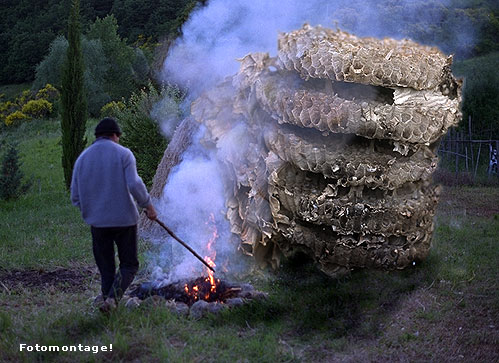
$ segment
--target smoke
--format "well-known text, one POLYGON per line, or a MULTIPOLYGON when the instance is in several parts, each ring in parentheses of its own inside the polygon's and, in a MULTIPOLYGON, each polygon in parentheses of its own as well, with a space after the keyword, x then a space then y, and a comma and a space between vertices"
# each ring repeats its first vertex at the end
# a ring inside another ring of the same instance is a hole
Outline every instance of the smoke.
MULTIPOLYGON (((162 198, 155 203, 159 219, 165 222, 175 233, 179 237, 198 253, 202 257, 211 256, 216 250, 218 271, 222 271, 225 266, 220 266, 220 261, 227 263, 227 258, 235 253, 235 245, 230 244, 230 228, 225 216, 224 186, 221 168, 217 160, 210 152, 201 146, 200 139, 205 131, 201 128, 195 136, 192 145, 184 152, 182 162, 171 170, 171 174, 163 191, 162 198), (209 240, 213 241, 213 249, 207 249, 209 240)), ((149 259, 153 266, 152 272, 154 280, 161 282, 176 281, 190 277, 203 275, 204 265, 184 247, 172 238, 156 238, 159 249, 159 253, 150 254, 149 259)))
POLYGON ((301 26, 303 22, 316 17, 320 14, 320 10, 314 6, 314 1, 310 4, 304 6, 302 2, 286 0, 277 2, 257 0, 251 2, 214 0, 208 2, 207 6, 199 8, 186 23, 183 28, 183 36, 175 45, 165 61, 163 72, 164 78, 182 85, 195 94, 214 85, 226 76, 236 73, 239 66, 237 59, 242 57, 251 52, 259 51, 274 54, 276 50, 278 32, 288 31, 301 26))
POLYGON ((199 7, 191 16, 182 29, 183 35, 170 50, 162 72, 163 79, 179 84, 189 90, 193 97, 216 84, 226 76, 236 73, 239 66, 237 59, 251 52, 268 52, 273 57, 277 51, 277 36, 279 32, 285 32, 300 28, 306 22, 312 25, 335 26, 360 36, 393 37, 398 39, 408 37, 429 45, 440 45, 444 51, 453 53, 461 51, 463 47, 471 48, 473 41, 473 28, 462 19, 457 22, 453 32, 445 35, 445 45, 438 35, 437 28, 451 16, 460 12, 452 12, 451 0, 427 1, 402 0, 397 2, 370 0, 338 0, 333 2, 325 0, 312 0, 305 2, 294 0, 268 1, 262 0, 246 1, 210 0, 206 6, 199 7))
MULTIPOLYGON (((188 108, 190 102, 228 76, 235 74, 239 68, 238 59, 252 52, 268 52, 272 57, 277 54, 277 34, 300 28, 305 23, 343 29, 361 36, 391 37, 398 38, 409 37, 418 31, 407 26, 412 22, 425 25, 420 41, 435 45, 435 40, 431 36, 431 29, 441 23, 450 0, 427 2, 407 0, 388 2, 357 0, 311 0, 306 2, 294 0, 271 1, 263 0, 244 1, 240 0, 208 0, 207 5, 196 8, 182 28, 183 35, 170 49, 160 77, 166 82, 176 84, 189 91, 183 107, 188 108)), ((233 247, 226 244, 230 239, 229 225, 225 218, 224 183, 220 166, 213 154, 203 148, 199 142, 201 134, 196 136, 193 147, 186 152, 181 163, 171 172, 158 208, 161 217, 176 229, 177 234, 185 239, 201 252, 210 238, 205 223, 209 218, 210 213, 214 213, 220 235, 216 250, 233 251, 233 247)), ((169 279, 187 277, 199 272, 203 266, 192 257, 184 254, 181 247, 170 241, 167 245, 176 247, 163 248, 155 258, 157 277, 167 275, 169 279)), ((220 141, 221 151, 229 158, 237 158, 242 143, 246 142, 244 126, 238 125, 228 134, 232 136, 220 141)), ((156 119, 164 120, 162 128, 169 136, 178 121, 170 113, 160 111, 171 107, 171 101, 166 100, 154 111, 156 119)), ((447 34, 450 39, 455 36, 455 46, 473 39, 472 32, 457 28, 455 34, 447 34)))
POLYGON ((167 95, 164 98, 154 105, 150 113, 152 118, 157 121, 160 125, 162 134, 168 139, 171 139, 175 130, 175 128, 178 122, 179 114, 179 107, 174 97, 167 95))

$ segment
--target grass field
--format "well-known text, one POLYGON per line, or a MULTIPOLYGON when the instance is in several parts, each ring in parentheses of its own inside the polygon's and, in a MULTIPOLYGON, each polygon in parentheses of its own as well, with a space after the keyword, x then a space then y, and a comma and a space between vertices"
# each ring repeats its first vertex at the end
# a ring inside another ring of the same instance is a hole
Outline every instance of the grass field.
MULTIPOLYGON (((243 280, 268 293, 269 299, 255 302, 198 320, 175 315, 165 307, 142 306, 133 311, 121 306, 110 315, 103 315, 93 309, 91 303, 99 288, 99 278, 92 259, 90 235, 77 210, 70 205, 68 192, 64 190, 60 156, 60 135, 58 121, 45 120, 28 123, 0 135, 0 145, 13 141, 18 141, 25 174, 33 178, 34 184, 29 193, 16 201, 0 202, 0 361, 72 361, 235 362, 426 361, 465 361, 490 362, 499 360, 499 188, 444 187, 436 219, 436 226, 431 254, 423 263, 403 271, 359 271, 338 280, 329 279, 307 264, 288 263, 278 272, 267 271, 245 276, 243 280), (112 352, 20 352, 20 344, 53 346, 78 345, 112 345, 112 352)), ((89 131, 96 125, 94 119, 89 125, 89 131)))
POLYGON ((24 90, 29 90, 33 84, 29 83, 20 83, 22 84, 17 84, 1 85, 0 88, 0 95, 3 95, 3 99, 0 100, 2 101, 9 100, 13 100, 21 94, 24 90))

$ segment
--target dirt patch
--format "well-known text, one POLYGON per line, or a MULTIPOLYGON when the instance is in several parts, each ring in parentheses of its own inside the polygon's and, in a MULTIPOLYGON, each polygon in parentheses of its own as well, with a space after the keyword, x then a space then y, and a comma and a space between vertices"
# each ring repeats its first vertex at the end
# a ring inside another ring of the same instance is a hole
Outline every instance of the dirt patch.
POLYGON ((60 291, 71 292, 77 292, 86 290, 91 282, 99 278, 96 270, 89 267, 83 267, 78 269, 58 268, 50 271, 42 270, 0 270, 0 291, 13 292, 24 289, 51 289, 55 288, 60 291))
POLYGON ((322 358, 316 361, 358 362, 363 361, 377 362, 436 361, 466 361, 495 362, 499 360, 499 331, 497 327, 497 310, 491 307, 491 297, 475 294, 469 289, 459 292, 446 291, 451 295, 442 296, 437 286, 431 289, 419 289, 405 296, 394 310, 380 326, 379 332, 374 336, 360 337, 355 334, 345 337, 342 347, 334 349, 324 347, 324 344, 318 343, 314 348, 309 347, 304 354, 308 357, 319 354, 322 358))
POLYGON ((437 215, 456 215, 469 216, 490 217, 499 216, 499 188, 489 187, 455 187, 443 186, 437 210, 437 215))
POLYGON ((430 290, 419 290, 408 296, 400 308, 387 323, 385 332, 379 342, 379 346, 384 346, 384 352, 380 355, 389 360, 399 360, 402 351, 405 359, 414 360, 444 361, 448 360, 483 361, 495 361, 498 357, 498 332, 495 326, 493 309, 490 308, 490 301, 485 300, 469 291, 463 292, 448 292, 450 296, 443 296, 435 289, 430 290))

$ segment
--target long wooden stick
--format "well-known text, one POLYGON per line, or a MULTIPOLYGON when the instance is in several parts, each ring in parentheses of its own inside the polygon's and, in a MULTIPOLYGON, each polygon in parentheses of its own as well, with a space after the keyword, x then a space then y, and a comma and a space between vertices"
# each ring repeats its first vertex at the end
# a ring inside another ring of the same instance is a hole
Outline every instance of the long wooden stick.
POLYGON ((199 255, 188 245, 184 242, 177 236, 176 236, 174 232, 165 225, 160 220, 156 219, 154 220, 164 229, 175 239, 186 248, 196 257, 207 267, 214 272, 216 271, 199 255))

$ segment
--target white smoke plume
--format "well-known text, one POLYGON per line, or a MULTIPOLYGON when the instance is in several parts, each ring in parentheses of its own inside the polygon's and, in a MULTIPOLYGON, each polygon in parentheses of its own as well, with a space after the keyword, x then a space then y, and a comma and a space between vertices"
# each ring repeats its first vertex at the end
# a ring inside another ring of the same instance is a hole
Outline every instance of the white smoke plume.
MULTIPOLYGON (((398 39, 410 36, 411 25, 416 23, 424 25, 421 32, 432 33, 428 30, 439 26, 444 16, 444 10, 450 6, 451 0, 438 0, 434 2, 403 0, 390 4, 402 10, 403 18, 394 18, 388 7, 375 0, 312 0, 308 1, 286 0, 277 1, 259 0, 248 1, 242 0, 212 0, 193 13, 182 29, 183 35, 170 50, 164 64, 162 78, 187 88, 194 96, 217 83, 226 76, 237 72, 239 65, 236 59, 241 58, 251 52, 269 52, 271 56, 275 56, 277 49, 277 37, 279 32, 286 32, 300 28, 305 23, 335 28, 336 24, 340 29, 352 32, 359 36, 392 37, 398 39)), ((460 26, 449 37, 449 44, 454 44, 456 49, 464 43, 472 45, 473 29, 461 20, 460 26)), ((430 38, 424 42, 434 46, 430 38)), ((448 52, 454 52, 453 48, 444 50, 448 52)))
MULTIPOLYGON (((319 0, 302 1, 292 0, 269 1, 265 0, 209 0, 206 5, 195 10, 182 28, 183 35, 171 48, 165 61, 161 76, 165 82, 177 84, 188 91, 187 104, 227 76, 237 73, 239 66, 237 60, 252 52, 268 52, 272 56, 277 55, 277 34, 300 28, 305 23, 334 27, 349 31, 361 36, 392 37, 400 39, 408 35, 399 32, 401 19, 393 19, 392 23, 380 20, 388 16, 376 0, 339 0, 335 1, 319 0)), ((216 246, 218 254, 221 249, 233 250, 228 243, 230 236, 229 226, 223 215, 225 208, 222 174, 214 157, 199 144, 200 134, 193 145, 184 155, 183 162, 172 170, 164 190, 163 198, 158 204, 159 216, 201 254, 210 236, 205 224, 208 220, 210 213, 215 213, 220 236, 216 246)), ((156 277, 165 276, 168 280, 199 276, 203 266, 174 242, 168 241, 161 253, 155 256, 156 277)), ((414 6, 419 2, 412 0, 398 1, 398 6, 409 9, 404 21, 425 19, 428 26, 437 26, 443 16, 433 7, 426 12, 422 6, 414 6)), ((232 132, 233 140, 223 140, 224 151, 237 158, 238 145, 244 143, 244 130, 239 127, 232 132)), ((162 130, 172 130, 173 125, 178 121, 168 115, 156 115, 157 119, 166 120, 162 130)), ((472 33, 456 30, 456 34, 461 34, 461 39, 456 38, 456 42, 472 40, 472 33)), ((440 0, 439 5, 445 8, 451 0, 440 0)))
POLYGON ((179 111, 178 106, 174 98, 168 95, 154 105, 151 111, 151 117, 159 123, 161 127, 161 131, 164 136, 169 139, 172 137, 176 126, 178 122, 179 115, 179 111))
MULTIPOLYGON (((172 169, 161 199, 155 203, 159 219, 165 222, 176 234, 202 257, 214 258, 213 252, 216 252, 216 263, 226 260, 228 254, 234 254, 234 246, 227 243, 230 238, 228 222, 225 217, 224 185, 220 166, 215 157, 208 151, 202 147, 199 141, 205 131, 201 128, 195 136, 193 143, 184 153, 182 162, 172 169), (208 249, 209 240, 213 241, 212 249, 208 249)), ((154 281, 167 282, 202 276, 207 268, 182 246, 164 232, 164 238, 152 238, 159 246, 159 253, 150 254, 149 258, 153 265, 152 271, 154 281)), ((215 270, 222 271, 226 267, 219 264, 215 270)))

